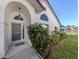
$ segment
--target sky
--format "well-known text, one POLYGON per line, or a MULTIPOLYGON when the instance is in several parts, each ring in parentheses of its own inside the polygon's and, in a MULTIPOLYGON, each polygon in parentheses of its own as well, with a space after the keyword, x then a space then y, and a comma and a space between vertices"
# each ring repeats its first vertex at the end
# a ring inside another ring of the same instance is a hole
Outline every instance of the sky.
POLYGON ((51 5, 53 9, 60 21, 62 25, 66 26, 69 25, 77 25, 78 23, 78 1, 76 0, 48 0, 51 5))

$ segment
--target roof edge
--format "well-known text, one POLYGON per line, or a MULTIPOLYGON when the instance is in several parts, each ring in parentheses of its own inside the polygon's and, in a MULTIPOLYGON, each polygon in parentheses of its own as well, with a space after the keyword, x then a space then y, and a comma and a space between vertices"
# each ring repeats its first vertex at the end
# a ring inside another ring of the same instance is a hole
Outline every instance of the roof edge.
POLYGON ((54 14, 57 19, 57 20, 59 23, 61 27, 62 25, 57 16, 50 4, 48 0, 46 0, 51 10, 54 14))

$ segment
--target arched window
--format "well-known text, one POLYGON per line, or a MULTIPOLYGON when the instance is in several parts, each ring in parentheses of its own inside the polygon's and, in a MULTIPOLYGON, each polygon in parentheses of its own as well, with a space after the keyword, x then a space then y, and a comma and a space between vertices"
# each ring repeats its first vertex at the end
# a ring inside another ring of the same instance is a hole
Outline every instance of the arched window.
POLYGON ((22 15, 17 15, 19 16, 15 16, 14 19, 18 20, 22 20, 24 19, 20 16, 22 15))
POLYGON ((47 15, 43 14, 42 14, 40 18, 41 20, 48 21, 48 19, 47 15))

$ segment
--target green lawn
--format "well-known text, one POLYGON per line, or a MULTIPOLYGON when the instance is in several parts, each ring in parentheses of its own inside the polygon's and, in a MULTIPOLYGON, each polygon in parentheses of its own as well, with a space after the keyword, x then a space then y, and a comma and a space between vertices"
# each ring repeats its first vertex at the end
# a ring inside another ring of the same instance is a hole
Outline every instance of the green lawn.
POLYGON ((77 35, 79 33, 77 32, 66 32, 66 34, 71 35, 77 35))
POLYGON ((77 37, 79 36, 75 35, 68 35, 67 39, 61 41, 61 43, 60 41, 56 47, 52 48, 52 50, 48 58, 49 59, 79 59, 77 58, 78 52, 78 38, 77 37))

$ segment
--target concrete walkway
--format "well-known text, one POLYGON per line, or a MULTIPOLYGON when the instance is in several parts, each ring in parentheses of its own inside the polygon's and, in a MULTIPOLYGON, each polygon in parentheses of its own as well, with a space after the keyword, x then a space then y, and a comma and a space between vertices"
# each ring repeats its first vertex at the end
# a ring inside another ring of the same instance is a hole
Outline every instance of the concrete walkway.
POLYGON ((26 49, 21 52, 20 52, 17 54, 8 58, 9 59, 43 59, 39 57, 41 56, 38 56, 38 55, 34 50, 33 48, 28 48, 26 49))

